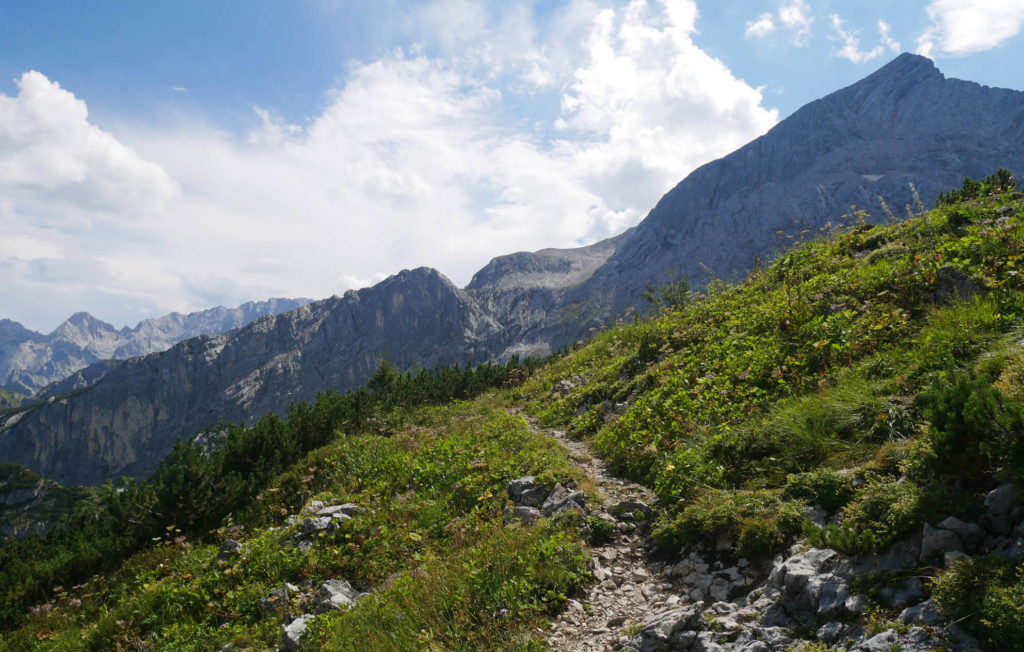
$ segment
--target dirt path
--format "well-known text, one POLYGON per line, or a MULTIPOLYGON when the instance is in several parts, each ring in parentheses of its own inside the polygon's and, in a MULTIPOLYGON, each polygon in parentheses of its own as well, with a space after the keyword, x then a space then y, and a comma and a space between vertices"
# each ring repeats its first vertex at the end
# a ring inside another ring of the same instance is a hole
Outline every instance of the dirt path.
POLYGON ((652 613, 683 602, 674 590, 674 584, 666 574, 665 564, 651 559, 651 544, 645 527, 630 516, 639 503, 654 506, 655 496, 646 487, 620 479, 609 472, 602 461, 591 454, 586 443, 570 440, 563 430, 543 428, 527 416, 530 430, 553 438, 568 451, 571 460, 590 477, 602 495, 601 506, 592 506, 598 517, 615 520, 616 531, 609 542, 592 549, 593 569, 598 581, 581 602, 572 599, 546 639, 553 650, 568 652, 602 652, 614 650, 617 644, 624 642, 626 630, 633 624, 642 622, 652 613))

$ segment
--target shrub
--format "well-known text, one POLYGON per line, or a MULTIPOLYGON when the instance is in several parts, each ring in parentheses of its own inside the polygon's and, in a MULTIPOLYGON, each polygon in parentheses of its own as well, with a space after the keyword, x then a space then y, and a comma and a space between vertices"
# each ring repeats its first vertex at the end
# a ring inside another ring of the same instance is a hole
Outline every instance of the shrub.
POLYGON ((784 500, 778 490, 748 491, 706 490, 676 515, 664 519, 656 525, 652 535, 661 549, 674 552, 682 545, 695 545, 714 546, 720 537, 730 541, 732 550, 738 555, 752 559, 763 558, 783 548, 794 534, 800 531, 802 516, 802 505, 798 502, 784 500))
POLYGON ((857 529, 844 525, 831 524, 824 527, 805 522, 803 532, 812 546, 820 548, 830 548, 848 555, 854 555, 872 551, 878 548, 878 538, 872 529, 857 529))
POLYGON ((808 472, 788 475, 783 494, 784 498, 802 500, 813 505, 820 505, 826 510, 831 512, 849 503, 855 492, 849 477, 829 469, 819 469, 808 472))
POLYGON ((841 510, 842 526, 857 531, 869 530, 874 533, 878 547, 884 547, 896 540, 913 527, 921 522, 921 510, 920 506, 921 488, 910 481, 899 482, 891 478, 871 478, 860 488, 851 502, 841 510))
POLYGON ((933 595, 944 615, 951 620, 961 623, 963 627, 976 636, 986 649, 1011 650, 1024 650, 1024 568, 1012 561, 989 557, 960 560, 933 579, 933 595))
POLYGON ((943 373, 921 397, 925 415, 929 422, 928 437, 935 454, 936 472, 977 478, 986 472, 1009 466, 1007 470, 1012 477, 1020 477, 1024 470, 1024 449, 1019 440, 1024 431, 1024 410, 1019 403, 1006 401, 1000 391, 970 370, 962 372, 950 371, 943 373))

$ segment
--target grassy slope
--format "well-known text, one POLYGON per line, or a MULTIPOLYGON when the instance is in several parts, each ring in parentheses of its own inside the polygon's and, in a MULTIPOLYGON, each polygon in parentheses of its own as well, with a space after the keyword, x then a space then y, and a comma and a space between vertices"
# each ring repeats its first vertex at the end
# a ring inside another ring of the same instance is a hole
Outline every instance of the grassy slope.
MULTIPOLYGON (((948 387, 960 370, 973 369, 976 386, 998 392, 996 420, 1020 402, 1024 363, 1018 332, 1024 295, 1018 272, 1024 252, 1024 207, 1019 196, 1005 195, 937 210, 905 225, 866 227, 803 245, 737 287, 718 287, 682 310, 608 331, 537 373, 519 390, 502 390, 469 402, 392 413, 381 432, 345 436, 310 454, 234 519, 246 551, 240 564, 215 563, 216 545, 177 538, 176 533, 84 586, 66 587, 5 642, 6 647, 205 649, 231 641, 260 648, 273 644, 281 630, 277 618, 262 618, 255 601, 282 582, 342 577, 364 587, 388 587, 350 610, 316 620, 310 647, 330 649, 530 649, 535 625, 586 580, 585 551, 572 523, 552 523, 532 531, 501 525, 504 482, 525 472, 542 472, 549 481, 572 479, 574 472, 557 446, 531 433, 504 409, 524 404, 544 421, 591 439, 597 451, 619 471, 656 489, 663 502, 655 533, 670 555, 682 544, 729 539, 736 554, 755 556, 776 552, 801 531, 802 509, 817 502, 842 511, 844 526, 837 532, 810 532, 848 550, 879 547, 929 518, 976 513, 983 491, 1020 470, 990 446, 969 477, 951 478, 936 428, 928 425, 930 387, 948 387), (305 555, 281 546, 283 518, 313 497, 358 503, 372 509, 305 555), (956 267, 988 290, 971 301, 936 302, 941 267, 956 267)), ((987 610, 1001 609, 1003 624, 984 624, 974 610, 974 629, 993 642, 1024 619, 1006 606, 1019 588, 1013 568, 973 568, 938 577, 939 592, 968 596, 987 610)), ((975 606, 949 597, 944 605, 952 612, 975 606)))

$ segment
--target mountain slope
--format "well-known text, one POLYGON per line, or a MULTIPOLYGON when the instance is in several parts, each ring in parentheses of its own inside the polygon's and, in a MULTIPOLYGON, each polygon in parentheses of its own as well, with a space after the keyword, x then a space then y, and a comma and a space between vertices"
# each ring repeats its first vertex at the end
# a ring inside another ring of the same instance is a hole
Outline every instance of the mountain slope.
POLYGON ((410 375, 376 374, 371 389, 329 397, 229 435, 229 443, 210 457, 186 445, 178 446, 153 483, 111 489, 78 513, 79 527, 0 547, 0 612, 9 649, 217 649, 229 644, 252 649, 399 650, 575 650, 597 643, 629 649, 872 650, 1021 650, 1024 531, 1024 346, 1020 338, 1024 308, 1024 194, 995 184, 904 224, 858 225, 797 247, 735 286, 718 286, 652 318, 609 329, 510 388, 511 375, 490 377, 504 388, 469 400, 443 401, 468 394, 443 371, 429 378, 445 399, 424 401, 423 385, 410 375), (648 487, 602 498, 592 451, 611 469, 648 487), (99 566, 98 575, 83 572, 81 561, 99 566), (538 430, 522 413, 548 425, 538 430))
POLYGON ((281 411, 293 401, 313 399, 324 388, 346 389, 361 384, 376 370, 384 356, 401 368, 468 361, 481 362, 495 355, 502 328, 479 310, 467 296, 436 271, 422 268, 400 273, 374 287, 302 306, 289 312, 261 318, 232 334, 203 336, 183 341, 166 351, 126 361, 109 371, 99 382, 80 394, 38 405, 9 419, 5 430, 0 431, 0 447, 4 461, 22 464, 64 484, 94 484, 124 475, 144 477, 154 470, 179 437, 192 434, 215 421, 249 422, 264 413, 281 411))
POLYGON ((164 350, 180 341, 205 334, 219 334, 238 328, 260 317, 293 309, 309 301, 305 299, 286 299, 274 298, 266 301, 245 303, 235 308, 218 307, 188 314, 175 313, 142 321, 133 328, 118 329, 84 312, 76 313, 47 335, 32 331, 9 319, 0 320, 0 388, 25 394, 33 394, 48 384, 59 381, 93 363, 103 360, 120 360, 164 350))
POLYGON ((791 235, 815 231, 850 210, 849 205, 874 206, 881 194, 895 211, 913 201, 908 183, 913 181, 926 199, 959 182, 965 174, 980 175, 1001 167, 1024 171, 1024 93, 945 79, 927 58, 903 54, 868 78, 804 107, 763 136, 726 157, 697 169, 661 200, 644 221, 630 231, 587 248, 515 254, 495 259, 462 291, 431 269, 406 272, 340 300, 326 300, 224 337, 185 342, 163 356, 148 357, 121 368, 88 391, 8 420, 0 432, 0 460, 24 464, 63 483, 90 482, 152 470, 174 441, 216 421, 249 422, 263 412, 283 413, 293 400, 312 397, 319 389, 349 389, 367 381, 385 354, 399 367, 508 358, 515 354, 544 355, 646 307, 641 291, 673 269, 701 287, 704 264, 716 275, 728 278, 772 257, 791 235))
POLYGON ((964 176, 981 177, 1000 167, 1024 172, 1024 92, 984 87, 972 82, 944 78, 931 61, 918 55, 903 54, 865 79, 803 107, 762 136, 725 157, 697 169, 666 194, 605 263, 565 298, 568 304, 603 305, 590 322, 578 324, 574 335, 581 337, 591 327, 637 307, 637 297, 647 284, 673 270, 699 287, 713 277, 732 279, 753 268, 757 260, 768 261, 804 230, 813 233, 851 211, 851 204, 870 212, 876 222, 887 220, 877 197, 882 196, 899 219, 906 218, 905 205, 917 206, 908 184, 914 183, 923 201, 930 206, 939 192, 959 185, 964 176))

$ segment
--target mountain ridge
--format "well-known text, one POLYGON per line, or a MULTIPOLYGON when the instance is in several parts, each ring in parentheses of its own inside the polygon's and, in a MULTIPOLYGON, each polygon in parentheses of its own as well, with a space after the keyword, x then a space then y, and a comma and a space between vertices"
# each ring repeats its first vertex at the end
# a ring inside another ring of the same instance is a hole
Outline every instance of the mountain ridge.
POLYGON ((132 328, 126 326, 119 329, 83 311, 76 312, 47 334, 33 331, 10 319, 0 319, 0 388, 24 394, 33 394, 52 383, 57 383, 94 363, 111 360, 122 360, 167 349, 176 342, 203 334, 228 332, 267 314, 274 314, 293 309, 311 300, 303 298, 295 299, 272 298, 264 301, 250 301, 233 308, 217 307, 191 313, 173 312, 163 316, 141 320, 132 328))
POLYGON ((981 176, 1003 166, 1024 171, 1024 153, 1012 147, 1024 137, 1024 92, 985 88, 971 82, 947 80, 928 59, 907 53, 866 78, 806 105, 756 140, 692 172, 663 197, 640 224, 621 235, 581 249, 522 252, 494 259, 462 290, 434 269, 405 270, 376 285, 258 321, 230 335, 188 340, 165 353, 124 362, 86 392, 11 417, 0 428, 2 460, 24 464, 66 484, 146 474, 175 442, 216 421, 249 422, 261 413, 283 413, 294 400, 308 400, 325 388, 343 391, 366 382, 385 358, 400 368, 504 359, 517 354, 545 355, 617 320, 648 310, 641 295, 649 284, 663 282, 671 269, 699 287, 711 277, 734 278, 777 253, 786 236, 820 230, 854 204, 866 207, 882 195, 893 208, 914 202, 909 182, 927 198, 959 184, 964 175, 981 176), (55 459, 74 451, 75 468, 55 459))

